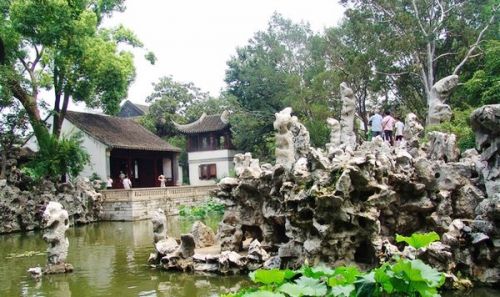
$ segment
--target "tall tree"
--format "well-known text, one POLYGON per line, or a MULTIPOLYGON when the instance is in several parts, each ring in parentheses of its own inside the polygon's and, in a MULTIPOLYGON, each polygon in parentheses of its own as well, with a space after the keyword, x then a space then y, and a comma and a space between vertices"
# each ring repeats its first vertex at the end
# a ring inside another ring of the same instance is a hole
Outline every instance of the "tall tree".
POLYGON ((52 126, 54 134, 58 136, 70 100, 85 102, 88 107, 98 107, 111 114, 116 112, 122 99, 126 97, 128 87, 134 76, 133 57, 131 53, 118 50, 117 43, 126 43, 133 46, 143 46, 132 32, 121 26, 111 29, 100 28, 103 18, 113 13, 124 9, 123 0, 11 0, 0 2, 0 39, 4 42, 5 56, 0 71, 2 75, 0 83, 22 104, 26 111, 41 149, 47 142, 49 131, 41 118, 40 111, 43 101, 40 97, 41 89, 53 89, 54 94, 52 114, 54 119, 52 126))
POLYGON ((174 128, 172 121, 183 124, 195 120, 198 115, 188 111, 190 107, 202 104, 210 99, 209 94, 196 87, 192 82, 184 83, 175 81, 170 75, 160 78, 157 83, 153 83, 153 92, 147 97, 146 101, 152 103, 149 109, 149 113, 141 119, 143 125, 161 136, 173 136, 177 134, 174 128))
POLYGON ((330 78, 324 72, 325 63, 322 52, 324 45, 318 36, 305 24, 296 24, 278 14, 274 14, 269 22, 267 30, 255 33, 254 37, 243 47, 237 49, 236 54, 227 62, 228 66, 225 80, 228 85, 228 92, 235 97, 241 108, 241 114, 234 116, 240 120, 234 122, 233 128, 245 133, 237 136, 235 142, 239 149, 255 152, 260 159, 268 159, 273 155, 272 146, 262 147, 273 134, 272 124, 275 113, 287 106, 291 106, 296 114, 303 120, 310 129, 317 128, 319 133, 311 133, 311 135, 323 135, 322 139, 316 142, 326 141, 328 132, 324 121, 331 112, 331 93, 318 91, 329 85, 326 81, 330 78))
POLYGON ((396 80, 404 74, 418 77, 423 94, 422 98, 427 105, 431 102, 432 88, 439 79, 451 74, 458 74, 470 59, 477 55, 481 42, 497 18, 499 4, 493 0, 480 0, 476 1, 458 0, 406 0, 402 1, 384 0, 342 0, 350 9, 362 11, 367 15, 366 22, 374 27, 382 25, 386 29, 382 32, 375 30, 370 30, 366 33, 376 33, 382 46, 379 54, 393 58, 391 64, 397 71, 387 74, 396 80))

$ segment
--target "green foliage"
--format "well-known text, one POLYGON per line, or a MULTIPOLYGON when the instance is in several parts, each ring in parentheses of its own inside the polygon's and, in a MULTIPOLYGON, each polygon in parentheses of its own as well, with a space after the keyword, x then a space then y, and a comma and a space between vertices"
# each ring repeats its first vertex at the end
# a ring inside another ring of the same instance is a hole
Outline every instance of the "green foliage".
POLYGON ((93 182, 98 181, 100 181, 99 185, 101 190, 106 189, 107 183, 107 182, 102 180, 100 176, 95 172, 94 171, 90 177, 89 176, 89 181, 93 182))
MULTIPOLYGON (((269 270, 257 270, 249 274, 250 278, 260 286, 252 288, 246 288, 232 294, 222 295, 226 297, 269 296, 300 297, 305 296, 332 296, 347 297, 396 296, 427 297, 439 297, 438 289, 444 284, 445 278, 444 274, 431 267, 420 260, 413 260, 398 258, 391 263, 387 263, 368 272, 362 272, 353 266, 341 266, 333 269, 323 266, 312 267, 304 266, 297 271, 273 269, 269 270)), ((414 234, 408 237, 397 236, 395 240, 408 242, 413 246, 417 248, 426 246, 431 242, 440 238, 436 233, 432 232, 425 234, 414 234)))
POLYGON ((153 84, 153 92, 147 97, 147 101, 152 103, 149 108, 149 113, 142 118, 141 123, 160 136, 172 136, 178 134, 174 126, 173 121, 178 123, 183 124, 196 120, 198 118, 186 118, 188 108, 195 104, 205 101, 209 99, 208 93, 203 92, 191 82, 187 83, 176 82, 170 75, 159 79, 159 82, 153 84))
POLYGON ((179 209, 179 216, 184 217, 198 219, 203 219, 210 215, 215 214, 223 214, 225 208, 224 204, 218 202, 211 198, 207 201, 197 206, 181 206, 179 209))
POLYGON ((47 178, 57 182, 62 179, 67 175, 71 178, 77 176, 83 169, 89 160, 89 154, 81 147, 82 139, 82 135, 77 133, 67 137, 62 136, 59 140, 57 137, 50 135, 47 139, 43 139, 45 145, 40 145, 40 149, 37 153, 34 160, 27 164, 27 166, 23 168, 23 171, 37 181, 47 178))
POLYGON ((434 232, 424 233, 414 233, 409 237, 404 236, 397 234, 396 235, 396 242, 405 242, 409 245, 417 249, 427 247, 430 243, 441 240, 439 236, 436 232, 432 231, 434 232))
MULTIPOLYGON (((15 146, 20 145, 23 139, 26 135, 28 131, 28 118, 24 109, 20 107, 17 102, 12 102, 4 97, 0 101, 0 151, 2 155, 1 160, 0 178, 5 176, 5 172, 7 164, 7 156, 10 150, 15 146)), ((2 95, 0 91, 0 99, 2 95)))
POLYGON ((333 105, 332 93, 338 90, 338 84, 332 84, 330 76, 325 72, 324 45, 319 35, 315 34, 306 23, 297 24, 275 13, 270 20, 267 30, 255 33, 253 38, 243 47, 237 49, 236 55, 227 62, 228 66, 225 80, 228 85, 228 93, 236 98, 239 108, 231 120, 235 144, 238 149, 251 152, 257 158, 263 161, 270 161, 274 153, 274 130, 272 124, 274 120, 274 114, 287 106, 291 106, 295 114, 303 121, 307 120, 306 127, 315 130, 311 134, 313 143, 317 145, 324 144, 327 139, 324 127, 326 118, 332 114, 333 105))
POLYGON ((472 78, 465 82, 464 86, 466 99, 474 106, 479 106, 487 104, 496 104, 500 103, 500 40, 489 40, 486 44, 484 48, 485 55, 482 69, 475 71, 472 78))
POLYGON ((355 267, 340 266, 334 269, 323 267, 310 267, 306 266, 297 271, 271 269, 273 270, 257 270, 249 274, 250 278, 256 283, 261 285, 257 288, 247 288, 233 294, 223 295, 228 297, 243 296, 275 296, 266 294, 283 294, 279 296, 299 297, 304 296, 336 296, 343 297, 366 296, 407 296, 436 297, 440 296, 437 290, 444 284, 444 274, 431 267, 419 260, 398 259, 392 264, 386 263, 368 273, 361 272, 355 267))
POLYGON ((118 111, 120 102, 126 97, 128 88, 135 75, 132 53, 122 49, 121 44, 140 48, 142 44, 132 31, 120 25, 114 28, 102 28, 101 24, 104 16, 110 16, 114 11, 124 11, 123 0, 81 0, 77 1, 55 0, 14 0, 1 2, 0 27, 0 39, 5 47, 6 56, 2 58, 0 70, 0 84, 12 94, 25 108, 39 144, 47 139, 48 130, 40 117, 40 110, 45 103, 39 96, 42 89, 53 90, 52 111, 54 118, 53 131, 58 136, 64 115, 70 100, 81 102, 92 108, 100 108, 110 115, 118 111))
POLYGON ((474 133, 470 125, 470 116, 474 109, 472 108, 468 108, 464 110, 453 110, 452 120, 436 125, 426 127, 426 135, 432 131, 437 131, 447 133, 454 133, 457 137, 457 144, 461 151, 475 147, 475 138, 474 133))

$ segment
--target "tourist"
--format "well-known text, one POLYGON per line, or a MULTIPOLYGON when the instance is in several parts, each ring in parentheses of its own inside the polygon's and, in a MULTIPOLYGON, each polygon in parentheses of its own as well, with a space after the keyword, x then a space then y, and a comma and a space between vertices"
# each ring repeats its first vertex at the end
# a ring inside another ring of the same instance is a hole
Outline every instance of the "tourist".
POLYGON ((372 139, 376 137, 377 136, 381 136, 382 134, 382 126, 381 121, 382 123, 382 117, 379 113, 377 109, 369 119, 369 123, 371 126, 372 139))
POLYGON ((107 181, 106 187, 107 185, 107 189, 111 189, 112 188, 113 180, 109 175, 107 181))
POLYGON ((394 145, 393 132, 395 121, 395 120, 391 115, 390 111, 385 111, 385 116, 382 121, 382 128, 384 132, 384 139, 389 142, 390 142, 391 145, 394 145))
POLYGON ((165 183, 166 181, 166 179, 164 175, 162 174, 158 177, 158 181, 160 181, 160 187, 166 187, 165 183))
POLYGON ((396 117, 397 120, 395 124, 395 131, 396 129, 395 137, 396 145, 400 145, 403 139, 404 124, 401 120, 400 117, 396 117))
POLYGON ((130 179, 129 179, 127 175, 125 175, 122 181, 123 185, 123 188, 129 190, 127 189, 131 189, 132 185, 132 183, 130 179))

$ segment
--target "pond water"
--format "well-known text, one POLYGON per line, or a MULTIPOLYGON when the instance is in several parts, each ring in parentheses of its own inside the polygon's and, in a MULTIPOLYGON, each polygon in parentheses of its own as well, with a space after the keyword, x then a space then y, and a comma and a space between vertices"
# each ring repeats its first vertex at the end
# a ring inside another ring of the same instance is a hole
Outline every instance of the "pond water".
MULTIPOLYGON (((68 260, 75 268, 75 272, 65 275, 46 275, 39 281, 34 280, 25 272, 28 268, 46 264, 46 244, 42 239, 42 232, 31 232, 27 234, 0 235, 0 296, 59 296, 63 297, 116 296, 216 296, 220 293, 235 290, 241 285, 249 284, 247 278, 243 276, 221 277, 159 271, 151 268, 146 262, 152 249, 152 227, 150 221, 139 221, 137 222, 105 222, 70 228, 67 233, 70 243, 68 260)), ((189 230, 192 222, 169 218, 169 235, 176 236, 189 230)), ((205 223, 213 226, 219 220, 216 218, 205 223)))
MULTIPOLYGON (((0 235, 0 297, 19 296, 54 296, 58 297, 101 296, 177 296, 181 297, 212 296, 231 291, 250 284, 246 276, 236 276, 224 277, 159 271, 148 266, 147 259, 152 249, 152 227, 149 221, 138 222, 104 222, 83 226, 70 228, 67 233, 70 243, 68 262, 74 265, 75 272, 65 275, 46 275, 39 281, 34 280, 25 272, 28 268, 46 264, 45 249, 46 245, 42 238, 42 232, 32 232, 25 234, 0 235)), ((189 230, 192 222, 169 217, 169 236, 176 236, 189 230)), ((463 293, 448 296, 472 296, 479 297, 500 296, 500 291, 476 290, 468 295, 463 293)), ((220 218, 213 218, 205 223, 214 227, 220 218)))

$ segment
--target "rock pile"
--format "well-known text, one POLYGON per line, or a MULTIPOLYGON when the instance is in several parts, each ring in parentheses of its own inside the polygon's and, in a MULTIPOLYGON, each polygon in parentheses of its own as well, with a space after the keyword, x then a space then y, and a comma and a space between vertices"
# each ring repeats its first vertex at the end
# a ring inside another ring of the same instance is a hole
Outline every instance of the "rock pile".
MULTIPOLYGON (((232 252, 241 252, 246 240, 258 240, 259 249, 273 256, 269 262, 282 267, 297 267, 307 259, 309 263, 324 262, 332 264, 353 263, 363 266, 375 266, 385 252, 383 242, 392 241, 395 233, 408 235, 417 231, 436 231, 442 235, 443 243, 426 251, 425 257, 431 258, 449 273, 460 271, 478 282, 499 284, 500 278, 500 230, 498 225, 500 218, 500 156, 500 105, 492 105, 477 109, 471 117, 480 155, 475 149, 460 154, 456 147, 455 136, 437 132, 433 133, 428 144, 422 145, 419 139, 423 129, 412 113, 406 119, 406 145, 394 147, 378 138, 357 146, 348 135, 338 138, 338 130, 350 129, 346 120, 337 121, 329 120, 329 126, 333 128, 331 140, 326 152, 321 149, 303 146, 304 142, 293 135, 291 126, 297 124, 288 109, 276 114, 277 144, 277 162, 274 167, 264 163, 259 169, 254 160, 246 169, 242 162, 238 168, 239 178, 223 178, 217 196, 226 203, 226 211, 218 232, 222 251, 227 259, 233 257, 232 264, 240 261, 232 252), (296 144, 302 145, 298 151, 296 144), (341 148, 335 147, 340 142, 341 148)), ((343 86, 345 100, 349 99, 349 91, 343 86)), ((237 158, 253 160, 248 153, 237 158)), ((266 255, 258 265, 248 265, 248 269, 262 265, 266 255)), ((250 255, 245 260, 249 263, 250 255)))
POLYGON ((51 201, 55 201, 61 203, 68 212, 70 224, 83 224, 98 221, 102 206, 101 201, 101 196, 87 179, 78 179, 73 183, 66 183, 56 185, 49 181, 45 181, 40 185, 32 187, 27 187, 30 183, 30 179, 17 168, 17 160, 21 157, 21 151, 15 149, 10 156, 8 162, 7 173, 5 179, 0 179, 0 233, 5 233, 21 231, 27 231, 43 228, 42 218, 46 205, 51 201))

